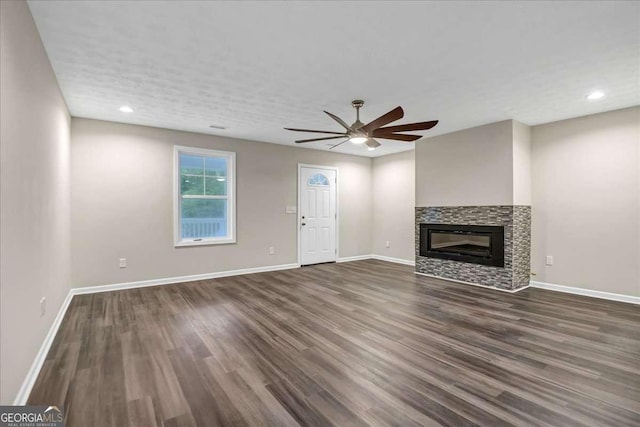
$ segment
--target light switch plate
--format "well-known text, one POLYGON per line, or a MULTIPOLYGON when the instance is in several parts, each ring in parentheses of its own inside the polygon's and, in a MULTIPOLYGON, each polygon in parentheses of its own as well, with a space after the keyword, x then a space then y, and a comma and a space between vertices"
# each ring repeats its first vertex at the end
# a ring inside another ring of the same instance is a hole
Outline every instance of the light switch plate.
POLYGON ((285 209, 285 212, 288 214, 293 214, 297 213, 297 207, 295 206, 291 206, 287 205, 285 209))

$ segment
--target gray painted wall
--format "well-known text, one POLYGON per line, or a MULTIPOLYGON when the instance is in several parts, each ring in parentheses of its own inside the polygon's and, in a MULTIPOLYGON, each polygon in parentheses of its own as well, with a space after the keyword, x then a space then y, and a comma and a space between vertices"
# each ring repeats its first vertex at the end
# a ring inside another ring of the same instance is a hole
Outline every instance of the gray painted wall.
POLYGON ((532 279, 543 282, 635 296, 640 296, 640 163, 639 158, 640 130, 640 108, 636 107, 536 126, 532 128, 532 164, 533 198, 532 221, 532 269, 537 275, 532 279), (545 266, 545 255, 554 255, 554 266, 545 266))
POLYGON ((419 140, 416 144, 415 154, 416 162, 416 206, 468 206, 513 205, 513 169, 512 138, 513 128, 511 120, 500 122, 419 140))
POLYGON ((530 143, 530 127, 513 120, 499 122, 429 138, 425 138, 416 143, 416 206, 486 206, 509 205, 531 205, 530 143))
POLYGON ((372 222, 371 159, 362 157, 199 134, 85 119, 73 118, 71 127, 72 257, 72 283, 74 287, 108 284, 208 273, 297 262, 297 214, 285 214, 285 207, 297 203, 297 163, 334 166, 339 167, 339 257, 345 257, 370 254, 372 222), (173 145, 183 145, 233 151, 237 153, 237 244, 174 248, 173 243, 173 145), (119 269, 118 258, 127 258, 128 268, 119 269), (276 246, 275 255, 268 255, 268 246, 276 246))
POLYGON ((512 121, 513 127, 513 144, 512 148, 513 162, 513 205, 531 205, 532 201, 531 150, 531 127, 523 124, 516 121, 512 121))
POLYGON ((69 196, 69 115, 51 67, 26 3, 2 1, 0 7, 0 153, 0 404, 12 403, 70 287, 69 196), (46 314, 40 315, 40 300, 46 297, 46 314))
POLYGON ((411 261, 415 259, 414 237, 415 205, 415 151, 406 152, 379 157, 373 159, 373 180, 372 184, 373 202, 373 220, 372 241, 374 254, 411 261), (390 247, 386 248, 386 241, 390 241, 390 247))

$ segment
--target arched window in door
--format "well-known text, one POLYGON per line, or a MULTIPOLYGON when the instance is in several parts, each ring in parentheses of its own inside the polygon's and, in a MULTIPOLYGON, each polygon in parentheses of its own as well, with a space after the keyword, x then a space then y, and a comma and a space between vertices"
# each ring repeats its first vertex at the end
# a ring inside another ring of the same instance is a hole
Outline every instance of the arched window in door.
POLYGON ((316 173, 309 177, 307 184, 310 186, 330 186, 328 178, 324 175, 319 173, 316 173))

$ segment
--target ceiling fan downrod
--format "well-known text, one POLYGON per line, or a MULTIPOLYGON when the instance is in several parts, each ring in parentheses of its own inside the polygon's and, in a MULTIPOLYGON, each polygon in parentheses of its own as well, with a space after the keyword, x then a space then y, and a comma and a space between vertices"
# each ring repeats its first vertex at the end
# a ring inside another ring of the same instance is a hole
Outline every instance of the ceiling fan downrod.
POLYGON ((364 101, 362 100, 354 100, 352 101, 352 105, 356 110, 356 120, 351 127, 354 131, 365 125, 361 122, 359 116, 359 112, 360 108, 364 106, 364 101))

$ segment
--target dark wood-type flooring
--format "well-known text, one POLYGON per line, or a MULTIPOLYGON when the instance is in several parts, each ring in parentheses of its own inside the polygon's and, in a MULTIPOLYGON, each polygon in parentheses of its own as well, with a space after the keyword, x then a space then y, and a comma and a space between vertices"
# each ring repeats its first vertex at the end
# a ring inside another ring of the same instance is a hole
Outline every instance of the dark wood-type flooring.
POLYGON ((28 402, 64 406, 68 427, 127 426, 304 425, 491 426, 640 426, 640 310, 638 306, 534 289, 525 290, 513 295, 414 275, 411 267, 371 260, 170 285, 78 296, 74 297, 28 402))

